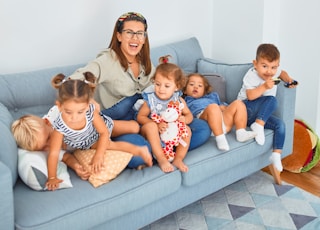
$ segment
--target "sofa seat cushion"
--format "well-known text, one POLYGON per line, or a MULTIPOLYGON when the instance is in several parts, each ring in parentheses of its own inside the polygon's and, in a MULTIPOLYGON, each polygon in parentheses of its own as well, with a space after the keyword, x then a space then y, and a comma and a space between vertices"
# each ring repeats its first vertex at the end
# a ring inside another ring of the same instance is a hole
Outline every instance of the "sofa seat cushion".
MULTIPOLYGON (((247 162, 268 151, 272 148, 273 138, 273 131, 266 129, 265 132, 266 140, 263 146, 257 144, 254 139, 248 141, 243 143, 236 141, 235 132, 234 130, 227 134, 227 138, 230 148, 228 152, 217 150, 216 144, 215 137, 210 137, 208 141, 203 145, 199 148, 193 150, 188 153, 184 161, 188 166, 190 170, 186 173, 182 173, 182 184, 186 186, 192 186, 218 174, 228 171, 237 165, 247 162)), ((246 170, 245 168, 242 170, 246 170)))
POLYGON ((83 181, 75 175, 73 171, 69 172, 72 180, 73 188, 63 189, 54 191, 40 192, 35 192, 18 180, 14 190, 15 210, 15 224, 18 229, 54 229, 55 224, 72 227, 72 229, 87 229, 126 214, 156 201, 177 191, 181 185, 181 173, 177 170, 171 173, 166 174, 161 171, 159 167, 155 166, 139 170, 126 169, 114 180, 95 189, 88 181, 83 181))

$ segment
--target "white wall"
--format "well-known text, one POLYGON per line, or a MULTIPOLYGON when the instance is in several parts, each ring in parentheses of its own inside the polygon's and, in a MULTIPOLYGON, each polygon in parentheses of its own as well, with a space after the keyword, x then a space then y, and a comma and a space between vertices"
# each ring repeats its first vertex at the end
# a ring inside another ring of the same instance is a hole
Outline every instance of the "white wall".
POLYGON ((303 1, 299 0, 208 0, 194 1, 164 0, 160 1, 140 0, 133 1, 129 0, 116 1, 100 0, 58 0, 54 1, 32 0, 0 0, 0 73, 13 73, 63 65, 85 63, 94 58, 99 51, 108 45, 115 21, 123 13, 129 11, 139 11, 147 18, 149 26, 149 34, 151 45, 155 46, 191 36, 196 36, 199 40, 205 55, 212 58, 226 61, 232 63, 251 62, 255 55, 256 48, 260 42, 271 42, 277 45, 281 53, 281 66, 300 82, 297 92, 296 117, 303 119, 320 134, 320 91, 320 72, 318 68, 318 55, 320 51, 320 32, 317 24, 320 20, 320 1, 316 0, 303 1))
POLYGON ((211 56, 215 59, 222 60, 232 63, 240 63, 251 62, 253 59, 257 45, 261 42, 263 34, 263 1, 251 0, 214 0, 212 18, 213 16, 213 28, 212 45, 213 47, 211 56))
POLYGON ((304 120, 320 135, 320 115, 319 110, 320 100, 320 72, 319 68, 320 38, 320 28, 319 24, 320 18, 320 1, 316 0, 301 1, 297 0, 282 0, 280 5, 281 11, 279 37, 279 41, 281 48, 282 57, 281 58, 281 63, 288 72, 292 74, 292 76, 298 80, 300 84, 297 90, 296 117, 304 120))
POLYGON ((211 30, 212 18, 211 14, 212 6, 211 0, 202 0, 203 4, 198 4, 195 0, 183 4, 178 0, 164 0, 160 1, 140 0, 133 1, 129 0, 116 1, 98 0, 57 0, 53 1, 33 0, 0 0, 0 26, 1 32, 0 41, 0 73, 6 73, 26 71, 42 68, 63 65, 83 63, 94 58, 98 52, 109 44, 115 22, 120 15, 129 11, 136 11, 142 13, 147 19, 149 27, 150 44, 154 46, 192 36, 197 36, 201 43, 205 53, 209 55, 211 49, 211 30))
POLYGON ((319 135, 320 131, 320 73, 319 69, 320 35, 319 25, 320 17, 320 1, 316 0, 303 1, 297 0, 266 0, 262 1, 250 0, 214 0, 213 15, 213 44, 212 57, 216 59, 223 60, 230 63, 251 62, 255 57, 255 53, 257 45, 263 42, 275 43, 281 52, 281 68, 285 69, 290 75, 300 83, 297 89, 296 112, 296 118, 305 120, 319 135))

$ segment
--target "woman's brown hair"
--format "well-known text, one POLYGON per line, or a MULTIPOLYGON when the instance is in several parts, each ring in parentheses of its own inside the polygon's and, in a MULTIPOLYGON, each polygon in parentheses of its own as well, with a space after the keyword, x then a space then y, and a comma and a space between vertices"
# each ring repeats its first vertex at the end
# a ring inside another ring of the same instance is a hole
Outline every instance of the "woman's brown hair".
POLYGON ((141 50, 137 56, 137 59, 142 66, 144 66, 146 76, 147 75, 149 75, 151 71, 152 67, 152 65, 150 55, 150 47, 147 32, 147 22, 145 18, 140 14, 135 12, 129 12, 120 16, 116 22, 114 28, 112 38, 110 42, 109 47, 110 48, 116 53, 120 63, 122 67, 126 70, 127 70, 129 65, 127 59, 123 53, 120 47, 121 46, 121 42, 119 42, 117 37, 117 33, 122 33, 122 32, 125 22, 130 21, 135 21, 143 23, 145 28, 145 41, 141 50))

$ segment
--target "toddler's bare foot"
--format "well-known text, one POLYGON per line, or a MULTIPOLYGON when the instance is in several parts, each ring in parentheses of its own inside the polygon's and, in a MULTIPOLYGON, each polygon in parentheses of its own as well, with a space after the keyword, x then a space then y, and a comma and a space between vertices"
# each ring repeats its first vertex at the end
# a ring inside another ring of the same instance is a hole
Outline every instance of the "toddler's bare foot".
POLYGON ((163 172, 168 173, 174 171, 174 167, 173 166, 170 162, 165 159, 166 160, 160 161, 162 162, 158 161, 158 163, 160 168, 163 172))
POLYGON ((82 165, 78 163, 75 163, 74 168, 75 171, 78 176, 83 180, 88 180, 89 176, 90 178, 90 173, 84 169, 82 165))
POLYGON ((188 166, 184 164, 185 163, 181 160, 178 160, 176 159, 171 163, 176 167, 182 172, 188 172, 188 166))
POLYGON ((139 154, 140 152, 139 156, 140 155, 146 164, 147 166, 151 167, 153 164, 152 157, 149 151, 147 146, 138 147, 140 148, 139 154))

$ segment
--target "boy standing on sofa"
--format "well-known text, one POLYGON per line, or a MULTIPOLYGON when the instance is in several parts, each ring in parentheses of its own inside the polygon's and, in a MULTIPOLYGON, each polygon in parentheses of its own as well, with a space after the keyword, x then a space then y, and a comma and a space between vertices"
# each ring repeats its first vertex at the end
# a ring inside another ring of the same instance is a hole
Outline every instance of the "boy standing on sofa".
POLYGON ((263 145, 265 141, 264 129, 266 128, 274 131, 273 144, 273 151, 270 157, 271 165, 269 166, 270 170, 278 184, 281 184, 280 174, 283 169, 281 161, 281 153, 283 148, 285 136, 285 126, 283 121, 272 114, 276 110, 277 104, 276 96, 277 86, 281 78, 284 82, 286 87, 291 88, 295 87, 299 83, 294 80, 283 70, 279 69, 280 59, 280 53, 276 46, 272 44, 261 44, 257 49, 256 58, 253 62, 253 67, 249 69, 243 79, 243 84, 238 95, 238 99, 243 101, 246 105, 248 118, 247 125, 258 134, 255 139, 259 145, 263 145))

